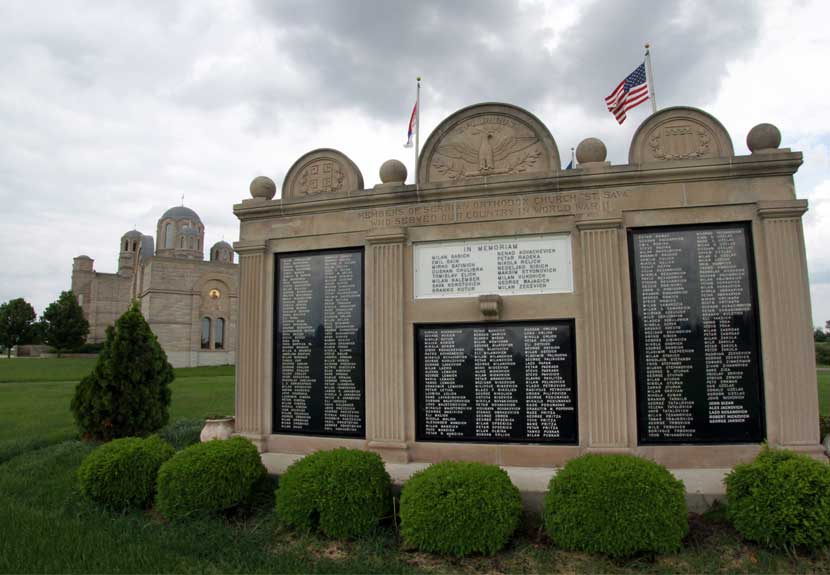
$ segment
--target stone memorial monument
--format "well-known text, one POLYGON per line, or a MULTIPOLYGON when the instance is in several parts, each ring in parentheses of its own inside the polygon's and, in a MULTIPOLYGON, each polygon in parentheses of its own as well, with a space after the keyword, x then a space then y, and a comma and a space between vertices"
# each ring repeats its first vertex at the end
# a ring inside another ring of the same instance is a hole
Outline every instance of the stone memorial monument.
POLYGON ((240 221, 239 345, 236 381, 236 432, 251 439, 263 452, 297 454, 341 446, 372 450, 394 463, 465 459, 518 467, 553 468, 582 453, 630 453, 650 458, 690 477, 713 469, 719 473, 758 454, 762 441, 819 456, 817 387, 802 222, 808 202, 796 198, 792 177, 802 162, 801 153, 779 148, 781 134, 770 124, 757 125, 746 138, 751 155, 735 156, 728 132, 710 114, 688 107, 665 108, 646 119, 632 138, 628 165, 610 165, 603 142, 589 137, 578 146, 576 169, 562 170, 557 144, 548 129, 529 112, 506 104, 480 104, 463 109, 446 118, 427 139, 419 160, 419 188, 405 184, 406 168, 394 159, 381 166, 381 183, 365 190, 359 168, 340 151, 320 148, 301 157, 286 174, 279 200, 273 181, 259 176, 251 185, 251 196, 233 208, 240 221))

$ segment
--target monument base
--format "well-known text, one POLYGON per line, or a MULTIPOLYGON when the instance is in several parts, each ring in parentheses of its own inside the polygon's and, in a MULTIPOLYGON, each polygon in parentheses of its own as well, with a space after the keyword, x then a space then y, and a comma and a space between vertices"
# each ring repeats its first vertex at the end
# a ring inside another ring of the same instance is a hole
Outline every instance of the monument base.
MULTIPOLYGON (((731 468, 699 468, 697 469, 670 469, 671 473, 685 484, 686 492, 686 501, 689 511, 699 513, 705 511, 717 501, 723 501, 725 497, 724 477, 730 472, 731 468)), ((540 513, 543 508, 544 497, 550 480, 558 470, 554 468, 539 468, 508 466, 502 466, 515 486, 520 490, 524 507, 527 512, 540 513)), ((385 466, 391 478, 396 491, 400 490, 404 483, 415 473, 429 467, 430 463, 420 462, 398 463, 387 462, 385 466)), ((264 453, 260 456, 270 475, 280 475, 293 463, 301 459, 303 455, 287 453, 264 453)))

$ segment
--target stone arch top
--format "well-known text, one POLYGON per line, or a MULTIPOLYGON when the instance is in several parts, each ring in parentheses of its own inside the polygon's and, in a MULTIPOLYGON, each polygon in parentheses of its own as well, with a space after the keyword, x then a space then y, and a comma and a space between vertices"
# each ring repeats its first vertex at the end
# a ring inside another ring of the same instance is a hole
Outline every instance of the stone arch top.
POLYGON ((358 166, 343 153, 334 149, 320 148, 311 151, 300 157, 289 169, 283 182, 282 195, 283 200, 301 199, 327 192, 350 192, 364 189, 363 178, 358 166))
POLYGON ((497 103, 483 103, 464 108, 452 114, 440 123, 428 138, 420 155, 419 168, 419 179, 422 184, 435 183, 461 183, 468 179, 488 176, 517 175, 539 176, 553 173, 561 169, 558 147, 546 126, 531 113, 513 105, 497 103))
POLYGON ((629 164, 637 164, 650 162, 720 157, 730 157, 734 155, 733 145, 727 131, 715 117, 701 110, 690 107, 671 107, 654 113, 641 124, 633 136, 629 151, 629 164))

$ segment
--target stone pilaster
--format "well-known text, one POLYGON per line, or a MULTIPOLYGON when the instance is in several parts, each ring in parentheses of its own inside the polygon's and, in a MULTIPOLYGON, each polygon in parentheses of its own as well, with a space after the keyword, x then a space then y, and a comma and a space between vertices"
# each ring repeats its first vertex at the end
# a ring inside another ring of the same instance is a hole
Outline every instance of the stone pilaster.
POLYGON ((771 444, 808 450, 818 449, 819 431, 816 424, 818 411, 817 388, 811 307, 801 215, 808 209, 806 200, 760 202, 758 212, 761 222, 765 255, 765 280, 758 292, 762 316, 762 340, 768 431, 768 440, 771 444))
POLYGON ((400 228, 378 230, 367 238, 365 274, 366 368, 366 425, 368 446, 390 461, 404 462, 408 460, 405 432, 405 407, 404 298, 404 249, 406 237, 405 230, 400 228))
POLYGON ((588 397, 578 398, 587 403, 587 421, 580 422, 581 434, 588 433, 587 442, 589 449, 625 449, 628 445, 628 405, 625 357, 626 308, 623 302, 623 276, 621 268, 622 224, 620 218, 577 222, 581 244, 584 300, 584 347, 576 353, 582 356, 581 364, 584 368, 584 383, 581 387, 588 397))
POLYGON ((237 244, 236 249, 239 254, 240 281, 239 286, 239 305, 238 342, 236 370, 235 405, 235 432, 252 440, 260 449, 264 448, 264 437, 268 432, 264 425, 265 400, 264 395, 264 341, 270 341, 264 332, 264 320, 266 305, 266 286, 264 245, 244 246, 237 244))

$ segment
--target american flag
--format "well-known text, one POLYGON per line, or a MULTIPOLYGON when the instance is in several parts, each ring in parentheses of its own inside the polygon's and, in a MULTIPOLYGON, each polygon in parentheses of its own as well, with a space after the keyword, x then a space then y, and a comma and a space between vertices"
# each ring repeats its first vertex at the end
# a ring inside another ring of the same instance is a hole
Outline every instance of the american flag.
POLYGON ((626 118, 626 111, 635 107, 645 101, 649 98, 649 93, 645 69, 645 63, 642 63, 617 86, 605 100, 609 111, 614 115, 620 125, 626 118))

